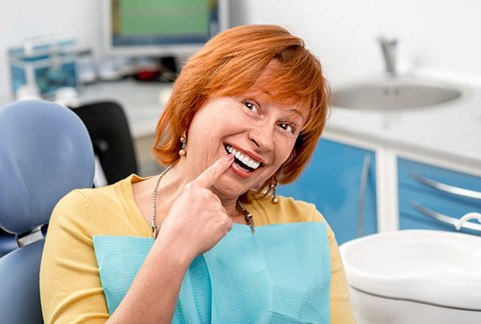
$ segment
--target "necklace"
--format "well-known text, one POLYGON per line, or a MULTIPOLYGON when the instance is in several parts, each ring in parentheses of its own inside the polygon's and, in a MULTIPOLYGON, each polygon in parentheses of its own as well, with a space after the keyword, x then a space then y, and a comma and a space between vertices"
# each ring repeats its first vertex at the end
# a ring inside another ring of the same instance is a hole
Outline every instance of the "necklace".
POLYGON ((239 200, 237 200, 237 204, 243 213, 244 215, 245 220, 247 224, 250 228, 253 235, 255 232, 255 226, 253 216, 247 210, 239 200))
MULTIPOLYGON (((156 225, 156 207, 157 193, 160 182, 164 175, 170 170, 171 170, 172 166, 169 166, 160 173, 156 182, 152 195, 152 220, 151 225, 152 235, 154 239, 156 238, 160 229, 160 225, 156 225)), ((241 210, 244 215, 245 220, 247 225, 250 227, 252 234, 254 234, 255 230, 254 220, 252 215, 247 210, 239 200, 237 200, 237 204, 241 210)))
POLYGON ((172 167, 173 166, 169 166, 161 172, 157 180, 153 191, 152 198, 152 220, 151 225, 152 233, 154 240, 157 236, 158 232, 160 229, 160 225, 156 225, 156 202, 158 186, 159 186, 160 182, 163 177, 172 167))

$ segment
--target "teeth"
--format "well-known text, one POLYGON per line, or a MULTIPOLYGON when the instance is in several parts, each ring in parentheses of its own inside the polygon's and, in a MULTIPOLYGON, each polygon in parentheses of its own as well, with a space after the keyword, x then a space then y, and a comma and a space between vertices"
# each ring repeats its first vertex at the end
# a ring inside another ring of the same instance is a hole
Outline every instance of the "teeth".
POLYGON ((259 167, 260 163, 261 162, 255 161, 253 160, 248 157, 240 152, 236 150, 232 147, 230 145, 226 145, 226 149, 228 153, 233 154, 234 154, 235 158, 237 159, 249 167, 253 169, 257 169, 259 167))

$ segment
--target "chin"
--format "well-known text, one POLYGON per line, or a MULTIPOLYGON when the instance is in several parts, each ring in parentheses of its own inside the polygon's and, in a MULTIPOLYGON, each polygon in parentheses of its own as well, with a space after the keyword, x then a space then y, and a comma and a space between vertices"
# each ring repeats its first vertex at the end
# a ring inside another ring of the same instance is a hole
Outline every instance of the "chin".
POLYGON ((234 198, 236 199, 243 194, 251 189, 253 187, 246 187, 245 185, 243 186, 237 181, 233 181, 229 179, 223 182, 221 178, 212 188, 214 193, 215 193, 220 197, 230 198, 234 198))

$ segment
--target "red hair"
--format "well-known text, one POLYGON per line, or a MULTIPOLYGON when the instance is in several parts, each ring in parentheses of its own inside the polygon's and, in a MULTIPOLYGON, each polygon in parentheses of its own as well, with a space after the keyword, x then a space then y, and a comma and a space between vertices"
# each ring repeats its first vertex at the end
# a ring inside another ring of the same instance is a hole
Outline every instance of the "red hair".
POLYGON ((226 30, 210 40, 198 53, 191 57, 183 68, 174 85, 171 96, 157 125, 155 144, 153 150, 156 157, 161 164, 168 165, 176 163, 179 159, 180 138, 188 129, 195 114, 210 97, 241 95, 253 86, 271 62, 276 61, 275 69, 268 69, 269 89, 274 89, 274 99, 284 103, 293 103, 308 108, 309 116, 296 141, 295 146, 289 158, 276 173, 279 183, 291 183, 302 171, 309 161, 324 127, 328 111, 329 89, 327 82, 323 76, 320 62, 304 45, 303 41, 280 26, 270 25, 244 25, 226 30))

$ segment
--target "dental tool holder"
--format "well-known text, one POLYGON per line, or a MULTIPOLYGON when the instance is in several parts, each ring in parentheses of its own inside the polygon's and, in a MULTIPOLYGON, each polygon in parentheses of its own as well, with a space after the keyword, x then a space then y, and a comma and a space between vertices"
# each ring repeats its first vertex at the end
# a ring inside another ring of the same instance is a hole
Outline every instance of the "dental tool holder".
POLYGON ((56 90, 63 87, 71 87, 75 88, 77 84, 76 59, 76 54, 73 48, 75 41, 73 37, 66 35, 54 35, 29 38, 24 40, 22 46, 9 49, 8 53, 13 94, 19 99, 26 99, 18 97, 25 96, 26 92, 33 97, 49 96, 53 96, 56 90))

